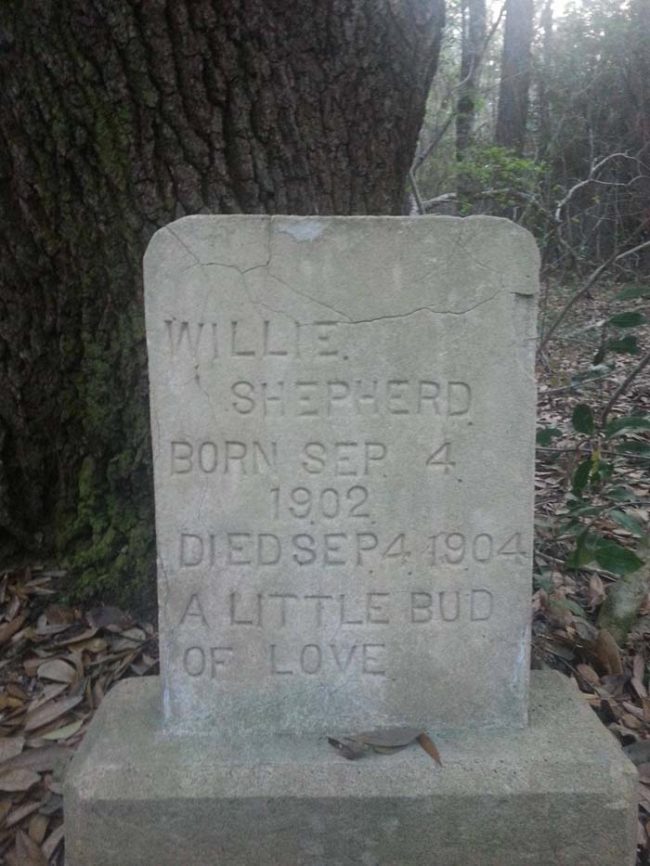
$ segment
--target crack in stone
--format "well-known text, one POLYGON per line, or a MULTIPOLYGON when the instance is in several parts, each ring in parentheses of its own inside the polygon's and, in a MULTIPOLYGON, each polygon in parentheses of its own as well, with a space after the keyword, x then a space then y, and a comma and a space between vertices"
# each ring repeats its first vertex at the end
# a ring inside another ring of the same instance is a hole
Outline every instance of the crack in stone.
MULTIPOLYGON (((292 293, 299 296, 312 303, 329 311, 342 319, 338 324, 368 324, 383 321, 405 319, 422 312, 434 315, 464 315, 491 301, 500 293, 501 289, 486 298, 463 310, 438 310, 428 306, 418 307, 406 313, 379 316, 366 319, 353 319, 341 310, 314 298, 288 283, 271 270, 271 263, 273 257, 271 223, 269 219, 267 238, 267 255, 266 262, 243 269, 233 265, 215 261, 202 262, 193 251, 170 226, 165 227, 175 239, 192 257, 199 267, 219 267, 234 270, 242 277, 244 291, 253 307, 260 306, 278 315, 283 315, 291 321, 301 324, 311 324, 299 320, 286 311, 275 308, 264 301, 252 298, 251 288, 246 281, 246 275, 257 270, 266 269, 268 276, 276 281, 292 293)), ((464 227, 461 223, 459 234, 454 240, 452 254, 463 247, 464 227)), ((477 263, 487 270, 493 270, 479 262, 477 263)), ((448 262, 444 262, 444 268, 448 262)))
POLYGON ((354 319, 340 324, 354 324, 373 323, 388 320, 405 319, 422 312, 427 312, 433 315, 450 315, 459 316, 464 315, 493 300, 497 297, 500 292, 498 291, 490 296, 463 310, 438 310, 428 306, 418 307, 406 313, 380 316, 367 319, 354 319))
POLYGON ((172 235, 179 245, 183 247, 195 261, 199 265, 203 264, 194 252, 180 237, 168 224, 166 228, 168 232, 172 235))

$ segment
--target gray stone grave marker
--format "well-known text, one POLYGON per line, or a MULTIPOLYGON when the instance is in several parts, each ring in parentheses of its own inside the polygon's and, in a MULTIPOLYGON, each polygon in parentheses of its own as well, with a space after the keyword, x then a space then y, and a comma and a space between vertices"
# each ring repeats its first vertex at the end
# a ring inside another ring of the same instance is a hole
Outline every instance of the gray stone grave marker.
POLYGON ((525 723, 527 701, 534 430, 533 342, 537 251, 529 235, 505 221, 442 219, 432 234, 429 220, 371 218, 191 217, 159 232, 146 257, 145 274, 155 471, 162 666, 166 711, 176 726, 196 726, 203 719, 217 720, 217 730, 317 732, 412 723, 439 727, 517 725, 525 723))
POLYGON ((104 702, 70 773, 66 788, 66 853, 70 866, 353 866, 551 866, 616 866, 633 861, 635 832, 634 771, 580 697, 552 674, 534 676, 529 709, 529 651, 535 391, 533 375, 538 254, 530 234, 503 219, 450 218, 199 216, 180 220, 156 233, 145 256, 145 290, 155 484, 161 643, 161 679, 121 683, 104 702), (326 736, 399 726, 425 729, 444 756, 442 769, 416 748, 349 763, 327 745, 326 736))

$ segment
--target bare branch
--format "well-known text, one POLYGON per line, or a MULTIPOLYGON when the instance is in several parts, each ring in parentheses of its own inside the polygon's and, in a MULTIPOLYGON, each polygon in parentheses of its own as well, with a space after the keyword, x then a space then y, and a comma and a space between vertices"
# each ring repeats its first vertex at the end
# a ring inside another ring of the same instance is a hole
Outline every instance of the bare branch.
POLYGON ((571 297, 544 336, 538 348, 538 352, 542 352, 557 329, 577 302, 586 295, 596 282, 609 267, 609 266, 622 260, 626 257, 642 250, 646 248, 650 248, 650 239, 632 248, 621 253, 613 253, 591 273, 584 285, 580 290, 571 297))
POLYGON ((561 222, 562 215, 562 211, 577 191, 595 181, 595 174, 606 164, 610 161, 616 158, 623 158, 631 160, 635 160, 635 158, 626 153, 621 152, 617 152, 608 155, 599 160, 592 163, 587 178, 578 182, 571 187, 563 198, 557 203, 555 213, 555 219, 558 224, 561 222))
POLYGON ((605 425, 607 418, 613 407, 621 395, 625 393, 634 380, 639 374, 650 362, 650 350, 641 360, 640 362, 623 381, 616 390, 608 402, 603 411, 601 417, 601 426, 605 425))

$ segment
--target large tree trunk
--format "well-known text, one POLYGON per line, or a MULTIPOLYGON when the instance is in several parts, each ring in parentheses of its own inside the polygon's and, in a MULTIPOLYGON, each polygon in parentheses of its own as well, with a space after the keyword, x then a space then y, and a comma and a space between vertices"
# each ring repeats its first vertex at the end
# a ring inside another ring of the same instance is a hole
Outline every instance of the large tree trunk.
POLYGON ((461 9, 462 19, 460 79, 458 90, 456 124, 456 157, 461 162, 471 142, 476 113, 482 56, 485 49, 486 33, 486 0, 463 0, 461 9))
POLYGON ((456 159, 459 164, 457 175, 457 197, 462 213, 471 199, 474 191, 472 184, 463 168, 462 164, 472 143, 479 89, 481 63, 486 41, 486 0, 462 0, 461 12, 462 17, 460 78, 456 110, 456 159))
POLYGON ((151 570, 153 532, 143 315, 141 301, 141 255, 153 230, 179 216, 195 212, 399 213, 407 173, 437 60, 445 0, 76 0, 3 0, 0 15, 0 558, 31 552, 67 554, 80 586, 94 592, 118 588, 151 570))
POLYGON ((524 148, 528 114, 530 81, 531 77, 531 46, 533 34, 534 0, 507 0, 504 38, 495 140, 497 145, 510 149, 521 155, 524 148))

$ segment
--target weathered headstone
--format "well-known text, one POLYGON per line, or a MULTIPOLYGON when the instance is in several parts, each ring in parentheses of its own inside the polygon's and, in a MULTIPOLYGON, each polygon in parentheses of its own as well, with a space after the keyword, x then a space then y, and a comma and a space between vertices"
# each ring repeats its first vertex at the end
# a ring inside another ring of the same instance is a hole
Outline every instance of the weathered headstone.
POLYGON ((195 727, 207 718, 226 734, 244 722, 251 732, 319 732, 410 723, 449 728, 525 723, 527 698, 535 403, 533 376, 537 252, 530 236, 508 223, 441 220, 434 234, 428 219, 197 218, 180 221, 156 235, 145 262, 159 564, 161 660, 166 712, 175 725, 195 727))
POLYGON ((507 221, 487 218, 318 218, 229 216, 184 218, 155 234, 144 263, 156 503, 161 647, 161 682, 121 686, 103 707, 68 782, 71 866, 122 864, 302 864, 501 864, 618 864, 633 850, 633 786, 630 770, 606 732, 570 692, 545 679, 532 690, 532 727, 527 729, 535 392, 533 374, 538 256, 530 235, 507 221), (399 726, 424 728, 438 741, 446 765, 437 771, 423 751, 350 765, 326 745, 325 735, 399 726), (92 850, 92 840, 119 820, 122 829, 109 852, 92 850), (574 813, 566 815, 567 776, 574 813))

